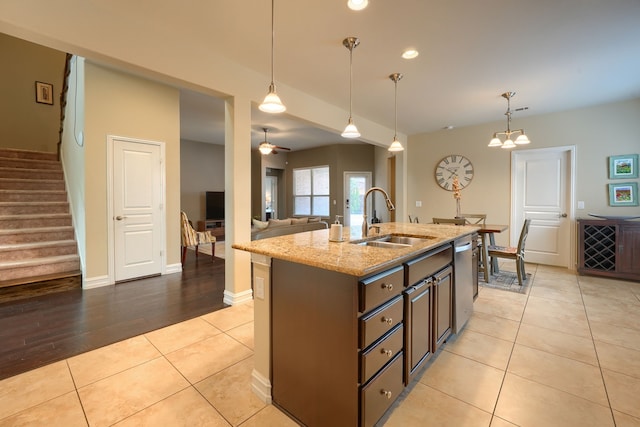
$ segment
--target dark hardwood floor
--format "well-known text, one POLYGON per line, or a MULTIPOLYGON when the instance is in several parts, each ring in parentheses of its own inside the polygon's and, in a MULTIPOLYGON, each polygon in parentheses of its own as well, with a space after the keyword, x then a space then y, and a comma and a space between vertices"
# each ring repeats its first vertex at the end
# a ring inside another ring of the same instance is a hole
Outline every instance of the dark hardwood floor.
POLYGON ((4 302, 0 302, 0 379, 2 379, 125 339, 189 319, 223 308, 223 297, 225 272, 223 259, 200 256, 197 260, 193 254, 189 254, 182 273, 141 279, 106 287, 86 290, 74 289, 4 302))

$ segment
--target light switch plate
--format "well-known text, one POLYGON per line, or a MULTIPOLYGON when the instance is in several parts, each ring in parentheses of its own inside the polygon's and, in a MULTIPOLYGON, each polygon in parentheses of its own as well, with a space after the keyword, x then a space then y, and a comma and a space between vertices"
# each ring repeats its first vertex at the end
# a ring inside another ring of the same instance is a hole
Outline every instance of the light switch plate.
POLYGON ((578 209, 583 209, 585 208, 585 204, 584 201, 578 201, 577 206, 578 209))
POLYGON ((416 201, 416 207, 422 207, 422 201, 416 201))

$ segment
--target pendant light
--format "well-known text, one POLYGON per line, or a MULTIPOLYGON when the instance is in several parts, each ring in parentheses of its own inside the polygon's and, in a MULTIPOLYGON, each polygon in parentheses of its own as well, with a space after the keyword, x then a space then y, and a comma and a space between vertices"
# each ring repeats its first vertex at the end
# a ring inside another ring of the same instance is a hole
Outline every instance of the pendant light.
MULTIPOLYGON (((510 107, 510 99, 515 96, 515 92, 504 92, 501 96, 507 99, 507 111, 504 113, 507 117, 507 130, 502 132, 495 132, 488 146, 491 147, 500 147, 506 149, 514 148, 517 145, 529 144, 530 142, 523 129, 511 130, 510 127, 511 117, 512 113, 510 107), (497 135, 504 135, 507 139, 503 142, 497 135), (511 137, 514 134, 520 134, 514 142, 511 137)), ((523 109, 528 109, 528 107, 524 107, 523 109)), ((519 109, 515 111, 521 110, 519 109)))
POLYGON ((387 151, 393 152, 397 152, 405 150, 397 138, 397 85, 398 81, 402 79, 403 74, 399 73, 394 73, 388 76, 394 82, 395 88, 395 104, 394 108, 395 112, 394 137, 392 142, 387 151))
POLYGON ((350 90, 349 95, 350 100, 348 124, 347 125, 341 136, 345 138, 357 138, 361 136, 357 128, 353 122, 352 113, 352 88, 353 84, 352 69, 352 57, 353 49, 358 46, 360 42, 357 37, 348 37, 343 40, 343 45, 349 50, 350 54, 350 82, 349 86, 350 90))
POLYGON ((267 136, 268 128, 263 128, 264 133, 265 135, 265 139, 259 146, 259 150, 261 154, 266 155, 270 154, 273 150, 274 146, 267 141, 267 136))
POLYGON ((269 86, 269 91, 259 108, 261 111, 269 113, 279 113, 284 112, 286 108, 277 94, 274 79, 274 40, 275 36, 274 23, 274 4, 275 0, 272 0, 271 17, 271 30, 272 28, 271 37, 271 82, 269 86))
POLYGON ((368 6, 368 0, 348 0, 347 5, 349 9, 357 11, 362 10, 368 6))

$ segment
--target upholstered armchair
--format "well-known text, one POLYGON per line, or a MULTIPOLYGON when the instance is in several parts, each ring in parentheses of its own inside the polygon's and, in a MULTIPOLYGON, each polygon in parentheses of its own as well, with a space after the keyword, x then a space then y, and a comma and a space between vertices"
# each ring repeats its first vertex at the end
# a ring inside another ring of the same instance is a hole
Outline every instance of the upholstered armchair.
POLYGON ((189 247, 195 247, 196 258, 198 255, 198 246, 206 244, 211 244, 212 258, 213 260, 215 253, 215 249, 216 237, 212 235, 210 231, 199 232, 194 229, 192 224, 184 211, 181 211, 181 262, 184 267, 187 249, 189 247))

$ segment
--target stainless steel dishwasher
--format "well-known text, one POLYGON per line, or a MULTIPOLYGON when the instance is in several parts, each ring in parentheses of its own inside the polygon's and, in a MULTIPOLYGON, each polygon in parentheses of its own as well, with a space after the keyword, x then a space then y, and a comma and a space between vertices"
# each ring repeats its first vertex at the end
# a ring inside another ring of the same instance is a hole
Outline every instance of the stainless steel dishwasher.
POLYGON ((454 246, 454 324, 453 332, 457 334, 464 326, 473 312, 473 257, 472 252, 473 248, 471 235, 455 239, 454 246))

